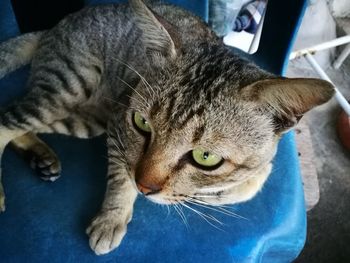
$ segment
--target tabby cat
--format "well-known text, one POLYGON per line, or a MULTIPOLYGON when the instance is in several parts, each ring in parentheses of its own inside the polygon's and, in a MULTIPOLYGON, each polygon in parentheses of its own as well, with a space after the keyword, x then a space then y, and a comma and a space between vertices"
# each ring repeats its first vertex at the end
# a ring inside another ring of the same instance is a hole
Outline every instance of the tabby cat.
MULTIPOLYGON (((120 244, 132 215, 133 205, 138 192, 155 202, 162 204, 172 204, 193 200, 214 205, 242 202, 250 199, 259 191, 269 175, 277 144, 281 135, 295 125, 302 115, 313 107, 328 101, 334 95, 331 83, 315 79, 288 79, 273 75, 234 54, 200 19, 181 9, 170 5, 151 3, 152 11, 140 0, 130 0, 128 4, 89 7, 67 17, 51 30, 26 34, 0 44, 0 77, 27 63, 31 63, 31 73, 28 81, 29 91, 25 96, 0 113, 0 156, 8 143, 20 152, 32 155, 31 165, 39 171, 42 179, 53 181, 59 177, 61 166, 56 154, 34 134, 39 133, 59 133, 84 138, 90 138, 106 132, 109 163, 105 198, 100 211, 87 230, 91 247, 98 255, 108 253, 120 244)), ((4 193, 1 186, 0 195, 0 209, 5 210, 4 193)))

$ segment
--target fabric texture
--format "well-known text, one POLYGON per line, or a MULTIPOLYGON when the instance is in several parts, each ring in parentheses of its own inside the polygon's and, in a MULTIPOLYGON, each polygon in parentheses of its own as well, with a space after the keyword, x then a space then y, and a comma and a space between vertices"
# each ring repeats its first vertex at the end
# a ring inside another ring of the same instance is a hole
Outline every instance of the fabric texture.
MULTIPOLYGON (((251 201, 230 207, 241 217, 235 218, 209 210, 197 207, 200 211, 215 215, 224 225, 217 225, 221 230, 210 225, 196 214, 188 210, 183 210, 188 222, 188 228, 171 207, 169 213, 167 208, 153 203, 140 196, 136 202, 133 219, 128 226, 128 231, 121 245, 116 251, 104 256, 96 256, 90 248, 85 230, 90 221, 97 212, 103 199, 107 166, 105 136, 90 140, 81 140, 58 135, 45 135, 41 136, 55 151, 61 159, 63 170, 61 178, 53 183, 41 181, 23 160, 10 149, 6 149, 3 160, 3 182, 6 194, 7 211, 0 215, 0 262, 160 262, 164 263, 169 262, 290 262, 298 256, 305 242, 306 220, 303 193, 293 133, 287 133, 280 141, 272 174, 260 193, 251 201)), ((0 108, 25 93, 25 83, 29 67, 24 67, 0 80, 0 108)), ((19 33, 13 14, 9 0, 2 0, 0 4, 0 37, 4 40, 19 33)), ((196 5, 190 4, 190 9, 205 17, 207 2, 197 0, 196 5)), ((190 1, 180 1, 184 7, 190 1)), ((88 1, 94 4, 102 1, 88 1)), ((271 4, 277 0, 270 0, 271 4)))

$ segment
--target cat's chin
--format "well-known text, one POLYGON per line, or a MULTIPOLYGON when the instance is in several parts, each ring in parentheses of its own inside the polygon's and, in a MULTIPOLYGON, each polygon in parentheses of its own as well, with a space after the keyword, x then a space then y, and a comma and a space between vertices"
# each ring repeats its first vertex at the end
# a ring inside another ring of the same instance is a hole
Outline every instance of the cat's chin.
POLYGON ((162 198, 160 194, 153 194, 155 195, 151 195, 145 196, 146 198, 155 203, 163 205, 173 205, 181 202, 181 200, 175 201, 177 200, 169 200, 162 198))

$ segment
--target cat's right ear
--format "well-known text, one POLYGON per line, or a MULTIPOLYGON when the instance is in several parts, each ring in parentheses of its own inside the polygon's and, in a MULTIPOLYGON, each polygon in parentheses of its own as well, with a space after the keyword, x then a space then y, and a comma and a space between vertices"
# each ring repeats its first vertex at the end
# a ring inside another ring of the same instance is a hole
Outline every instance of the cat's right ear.
POLYGON ((129 0, 129 3, 133 11, 136 23, 138 27, 142 32, 142 39, 148 54, 154 55, 154 54, 163 56, 169 58, 175 58, 177 54, 177 47, 179 42, 177 35, 173 29, 172 31, 172 25, 164 19, 158 15, 154 13, 140 0, 129 0))
POLYGON ((271 79, 266 79, 258 81, 242 89, 242 98, 257 102, 264 108, 274 115, 274 123, 276 133, 284 133, 297 124, 299 120, 305 113, 313 108, 326 102, 332 97, 335 91, 333 85, 327 81, 318 79, 298 78, 275 78, 271 79))

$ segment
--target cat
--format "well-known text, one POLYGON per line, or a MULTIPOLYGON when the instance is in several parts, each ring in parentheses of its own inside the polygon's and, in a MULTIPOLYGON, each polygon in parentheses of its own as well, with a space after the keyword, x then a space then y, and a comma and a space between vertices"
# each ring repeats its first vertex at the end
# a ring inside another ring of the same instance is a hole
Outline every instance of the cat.
MULTIPOLYGON (((232 204, 249 200, 261 189, 270 172, 277 145, 281 135, 296 125, 301 116, 314 107, 328 101, 334 93, 333 85, 325 81, 316 79, 290 79, 271 74, 237 55, 225 45, 205 23, 190 13, 172 5, 149 3, 150 8, 140 0, 130 0, 128 4, 112 4, 86 8, 65 18, 50 30, 25 34, 0 44, 0 77, 27 63, 32 64, 28 84, 29 90, 25 96, 0 112, 0 157, 6 145, 10 143, 16 150, 31 157, 31 164, 44 180, 55 181, 59 176, 62 167, 55 153, 35 133, 59 133, 84 138, 90 138, 107 132, 108 161, 107 188, 101 210, 87 229, 90 246, 97 255, 105 254, 118 247, 126 232, 127 226, 132 217, 133 204, 138 193, 157 203, 169 205, 189 201, 213 205, 232 204)), ((5 210, 5 197, 2 187, 0 193, 0 209, 5 210)))

